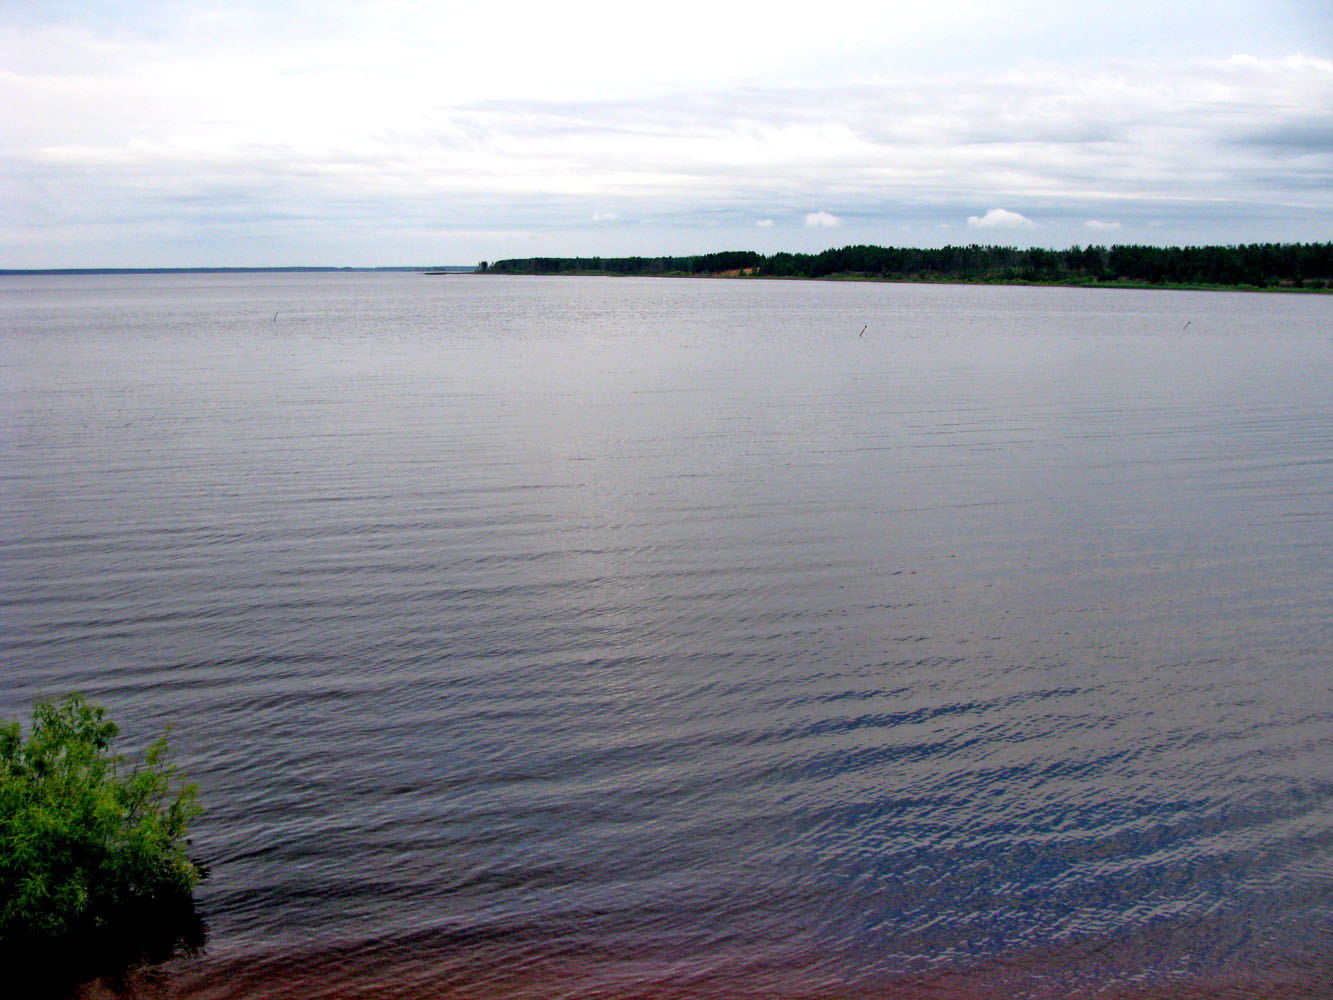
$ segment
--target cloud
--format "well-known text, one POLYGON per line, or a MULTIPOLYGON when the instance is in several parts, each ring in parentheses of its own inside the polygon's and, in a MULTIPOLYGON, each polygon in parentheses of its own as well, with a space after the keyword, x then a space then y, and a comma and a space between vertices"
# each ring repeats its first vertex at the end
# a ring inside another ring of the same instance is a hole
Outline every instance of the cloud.
POLYGON ((967 221, 968 225, 973 228, 986 229, 1013 229, 1030 228, 1035 225, 1031 220, 1018 213, 998 208, 991 208, 982 216, 970 216, 967 221))
POLYGON ((1294 122, 1267 123, 1253 129, 1247 134, 1237 135, 1236 140, 1238 144, 1247 144, 1297 155, 1328 153, 1333 147, 1333 112, 1321 117, 1306 117, 1294 122))
POLYGON ((842 225, 842 219, 825 211, 820 211, 806 214, 804 218, 804 226, 808 228, 834 228, 842 225))
POLYGON ((1104 221, 1093 219, 1089 219, 1084 224, 1085 228, 1097 231, 1117 231, 1122 229, 1122 224, 1117 221, 1104 221))
MULTIPOLYGON (((1169 242, 1323 241, 1333 229, 1333 63, 1316 44, 1310 56, 1230 58, 1234 48, 1179 50, 1202 41, 1173 39, 1160 58, 1084 47, 1075 63, 1056 49, 1024 61, 979 29, 974 40, 987 55, 914 71, 882 55, 907 13, 952 47, 956 33, 917 4, 888 19, 871 5, 836 31, 850 47, 831 58, 833 42, 773 18, 755 30, 780 33, 788 44, 769 46, 758 36, 736 64, 610 44, 638 14, 623 5, 584 42, 585 21, 557 7, 513 30, 476 7, 384 0, 383 4, 204 5, 191 0, 103 4, 32 3, 0 12, 0 245, 0 266, 18 266, 56 252, 75 265, 102 246, 104 263, 133 246, 137 263, 250 263, 283 249, 283 262, 344 263, 324 256, 359 232, 356 263, 416 263, 398 234, 446 221, 453 233, 498 233, 495 243, 460 244, 459 259, 571 251, 585 237, 600 254, 700 251, 775 228, 812 247, 840 222, 859 239, 942 242, 945 222, 999 235, 1026 225, 1051 241, 1087 239, 1103 218, 1169 242), (1033 206, 1041 225, 1003 208, 970 217, 978 204, 1033 206), (807 70, 776 73, 768 61, 784 51, 807 70)), ((708 44, 720 49, 751 31, 749 12, 738 7, 708 44)), ((678 17, 668 29, 685 38, 698 28, 678 17)), ((996 21, 1021 23, 1007 6, 996 21)))

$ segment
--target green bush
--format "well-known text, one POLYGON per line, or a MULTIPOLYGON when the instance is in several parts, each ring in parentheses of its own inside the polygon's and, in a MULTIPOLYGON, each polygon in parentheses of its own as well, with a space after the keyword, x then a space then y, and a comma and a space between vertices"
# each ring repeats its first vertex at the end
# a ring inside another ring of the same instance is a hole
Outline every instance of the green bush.
POLYGON ((109 750, 119 728, 105 718, 104 710, 75 694, 57 702, 37 703, 29 735, 25 742, 18 721, 0 723, 0 963, 25 965, 57 959, 67 974, 75 971, 69 964, 128 962, 145 957, 165 957, 177 943, 198 937, 201 931, 192 906, 192 890, 205 874, 201 866, 186 855, 188 824, 199 812, 195 786, 186 782, 169 760, 165 737, 150 745, 142 762, 128 767, 124 758, 109 750))

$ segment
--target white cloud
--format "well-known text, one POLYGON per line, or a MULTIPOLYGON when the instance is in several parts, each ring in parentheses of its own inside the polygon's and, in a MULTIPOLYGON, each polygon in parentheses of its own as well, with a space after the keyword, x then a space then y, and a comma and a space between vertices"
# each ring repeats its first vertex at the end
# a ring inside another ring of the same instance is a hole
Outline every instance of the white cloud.
MULTIPOLYGON (((1304 46, 1200 50, 1202 35, 1164 43, 1148 40, 1117 12, 1129 49, 1068 46, 1026 49, 1034 32, 1058 43, 1049 19, 1033 30, 1008 7, 967 0, 946 12, 903 3, 892 17, 868 2, 819 38, 779 17, 756 27, 747 8, 720 8, 705 40, 687 16, 662 27, 678 45, 633 45, 643 15, 624 5, 603 17, 551 6, 514 28, 476 6, 396 0, 269 5, 109 0, 98 4, 24 4, 23 10, 61 9, 60 19, 0 10, 0 266, 23 266, 40 249, 63 244, 71 264, 92 247, 142 247, 138 263, 164 263, 226 247, 203 262, 245 264, 290 238, 289 260, 315 259, 364 218, 368 263, 410 263, 394 233, 445 218, 455 232, 529 233, 553 254, 587 236, 601 253, 676 252, 773 228, 812 245, 842 220, 808 205, 831 205, 868 233, 939 233, 945 223, 998 233, 1028 225, 1053 240, 1087 238, 1108 218, 1137 233, 1156 223, 1161 242, 1324 240, 1333 228, 1333 68, 1326 31, 1304 30, 1304 46), (954 56, 918 72, 884 53, 934 37, 954 56), (1040 206, 1040 226, 1004 208, 967 218, 980 204, 1040 206), (804 219, 804 238, 786 223, 804 219), (736 60, 710 58, 731 47, 736 60)), ((1147 0, 1127 0, 1147 21, 1196 17, 1191 0, 1166 15, 1147 0)), ((1256 6, 1249 18, 1284 28, 1256 6)), ((495 257, 492 246, 459 257, 495 257)))
POLYGON ((1084 224, 1085 228, 1097 231, 1116 231, 1122 229, 1122 224, 1117 221, 1104 221, 1093 219, 1089 219, 1084 224))
POLYGON ((1013 229, 1030 228, 1035 225, 1031 220, 1018 213, 998 208, 991 208, 982 216, 970 216, 967 221, 968 225, 973 228, 988 229, 1013 229))
POLYGON ((834 215, 824 211, 819 211, 806 214, 804 218, 804 226, 808 228, 834 228, 842 225, 842 219, 834 215))

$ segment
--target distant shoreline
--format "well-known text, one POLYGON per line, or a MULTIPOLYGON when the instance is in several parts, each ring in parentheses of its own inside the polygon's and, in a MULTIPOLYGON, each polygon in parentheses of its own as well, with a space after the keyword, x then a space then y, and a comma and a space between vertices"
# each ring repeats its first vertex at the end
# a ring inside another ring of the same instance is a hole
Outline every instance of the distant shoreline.
POLYGON ((747 250, 676 256, 510 258, 476 264, 368 267, 332 266, 113 268, 87 267, 0 269, 0 276, 36 276, 411 273, 436 276, 475 273, 504 275, 790 279, 902 283, 1228 291, 1333 292, 1333 242, 1300 244, 1263 244, 1168 247, 1133 245, 1071 247, 1065 250, 979 245, 920 248, 859 245, 833 248, 814 254, 779 252, 769 255, 747 250))
POLYGON ((515 277, 635 277, 676 279, 851 282, 889 284, 1083 288, 1100 289, 1333 294, 1333 283, 1323 286, 1181 283, 1124 280, 1106 281, 1084 280, 1027 280, 1015 278, 943 276, 933 277, 883 276, 852 272, 821 275, 769 275, 738 272, 694 273, 679 270, 624 273, 610 270, 531 270, 515 271, 459 266, 447 268, 387 267, 90 268, 0 269, 0 277, 203 275, 376 273, 414 273, 430 276, 481 274, 515 277))
POLYGON ((480 263, 477 271, 490 274, 589 275, 766 278, 1090 287, 1168 288, 1190 290, 1259 290, 1333 291, 1333 243, 1166 247, 1131 245, 1072 247, 1065 250, 978 245, 921 248, 860 245, 829 249, 816 254, 778 252, 767 256, 754 251, 727 251, 688 256, 628 257, 529 257, 480 263))

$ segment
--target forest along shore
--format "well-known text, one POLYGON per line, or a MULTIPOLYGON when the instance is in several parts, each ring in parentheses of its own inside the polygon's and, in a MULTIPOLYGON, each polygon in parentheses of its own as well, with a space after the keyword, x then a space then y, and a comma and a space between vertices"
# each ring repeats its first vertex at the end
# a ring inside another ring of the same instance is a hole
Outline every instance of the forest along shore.
POLYGON ((629 257, 531 257, 482 262, 477 269, 484 273, 799 278, 1035 284, 1091 286, 1333 291, 1333 243, 1255 244, 1232 246, 1168 247, 1130 245, 1073 247, 1063 250, 972 245, 925 249, 859 245, 827 250, 817 254, 781 253, 766 255, 753 251, 728 251, 687 256, 629 257))

